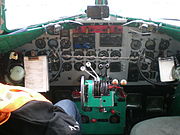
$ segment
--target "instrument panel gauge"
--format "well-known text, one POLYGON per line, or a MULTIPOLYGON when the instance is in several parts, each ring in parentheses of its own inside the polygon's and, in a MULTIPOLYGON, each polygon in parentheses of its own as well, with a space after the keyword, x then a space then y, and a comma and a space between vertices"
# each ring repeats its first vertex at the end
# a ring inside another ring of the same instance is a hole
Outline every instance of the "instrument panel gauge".
MULTIPOLYGON (((91 66, 95 71, 96 67, 96 66, 95 62, 90 62, 91 64, 91 66)), ((88 67, 87 66, 87 70, 91 71, 92 70, 88 67)))
POLYGON ((25 56, 26 56, 30 57, 31 55, 31 51, 27 51, 26 53, 25 51, 25 56))
POLYGON ((74 64, 74 69, 77 71, 81 71, 80 68, 85 65, 82 64, 84 63, 78 62, 74 64))
POLYGON ((154 52, 145 51, 145 56, 150 58, 154 59, 154 52))
POLYGON ((111 52, 110 57, 112 57, 116 58, 121 57, 121 52, 117 50, 115 50, 111 52))
POLYGON ((170 44, 169 40, 167 40, 161 39, 161 41, 159 45, 159 50, 164 50, 168 49, 168 48, 170 44))
POLYGON ((131 48, 134 50, 139 50, 140 49, 142 45, 140 40, 132 40, 131 44, 131 48))
POLYGON ((37 39, 35 42, 36 47, 40 49, 44 49, 46 47, 46 43, 44 39, 37 39))
POLYGON ((72 55, 71 51, 65 51, 63 52, 62 53, 62 58, 65 60, 70 60, 72 55))
POLYGON ((46 28, 47 29, 47 33, 51 35, 59 35, 60 33, 60 31, 57 27, 56 29, 54 25, 51 25, 46 28))
POLYGON ((70 40, 66 39, 63 39, 60 41, 61 49, 67 49, 71 47, 71 43, 70 40))
POLYGON ((103 50, 99 52, 98 57, 99 57, 104 60, 108 58, 109 57, 109 53, 107 51, 103 50))
POLYGON ((52 51, 53 52, 50 52, 48 57, 49 69, 51 71, 58 71, 60 67, 60 59, 58 54, 52 51))
POLYGON ((54 49, 58 48, 58 41, 55 39, 51 39, 49 40, 48 41, 48 46, 51 48, 56 48, 54 49))
POLYGON ((82 51, 75 51, 74 54, 75 57, 76 55, 75 59, 80 60, 84 59, 83 58, 84 54, 82 51))
POLYGON ((57 52, 51 51, 48 56, 48 62, 49 76, 49 81, 52 82, 57 79, 58 76, 61 70, 61 60, 59 54, 57 52))
POLYGON ((46 50, 41 50, 43 51, 40 51, 36 54, 39 56, 47 55, 47 54, 46 50))
POLYGON ((150 50, 154 50, 156 45, 155 40, 152 40, 150 39, 146 41, 145 45, 146 49, 150 50))
POLYGON ((66 71, 70 71, 72 68, 72 64, 69 62, 64 62, 62 66, 63 70, 66 71))
POLYGON ((86 55, 86 56, 90 56, 86 59, 92 60, 95 59, 96 55, 96 52, 95 51, 91 51, 91 50, 87 52, 86 55))
POLYGON ((26 52, 25 51, 25 56, 32 57, 33 56, 37 56, 37 50, 30 50, 26 52))

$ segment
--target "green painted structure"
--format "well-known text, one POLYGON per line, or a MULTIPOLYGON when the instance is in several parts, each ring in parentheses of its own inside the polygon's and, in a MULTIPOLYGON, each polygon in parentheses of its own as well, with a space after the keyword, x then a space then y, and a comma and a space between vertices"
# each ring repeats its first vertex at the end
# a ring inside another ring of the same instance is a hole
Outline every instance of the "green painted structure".
POLYGON ((91 111, 87 111, 82 107, 81 102, 76 102, 77 105, 79 109, 81 115, 83 116, 87 116, 89 117, 89 121, 87 122, 83 122, 82 127, 82 134, 99 134, 103 135, 108 134, 122 134, 124 133, 126 118, 126 102, 124 101, 120 101, 118 96, 115 95, 114 98, 115 106, 113 107, 106 107, 104 108, 105 112, 101 112, 100 109, 102 108, 98 107, 90 107, 91 111), (119 122, 118 120, 117 123, 112 123, 110 119, 112 119, 114 118, 112 117, 119 118, 119 122), (99 122, 92 122, 93 119, 95 119, 99 122), (115 114, 112 114, 111 111, 114 110, 115 112, 115 114))
POLYGON ((93 92, 94 86, 94 81, 92 80, 86 80, 85 83, 85 88, 87 88, 88 94, 87 92, 88 97, 87 102, 84 102, 84 106, 91 107, 110 107, 114 106, 114 96, 115 92, 114 91, 110 91, 110 94, 107 96, 103 96, 95 97, 94 94, 94 90, 93 92))
MULTIPOLYGON (((60 22, 64 29, 69 29, 77 27, 77 24, 73 23, 66 22, 67 20, 75 20, 73 21, 77 20, 75 19, 84 18, 88 16, 85 14, 76 15, 71 17, 62 18, 58 20, 55 20, 40 24, 36 25, 29 26, 26 30, 22 29, 9 30, 6 28, 5 9, 5 0, 0 0, 0 52, 7 52, 11 50, 21 46, 25 44, 26 43, 30 42, 34 39, 38 37, 42 34, 46 32, 46 27, 43 26, 46 26, 52 23, 56 23, 60 22), (23 30, 23 32, 20 31, 23 30), (65 21, 65 22, 62 22, 63 21, 65 21)), ((142 20, 148 22, 152 22, 159 25, 159 27, 158 31, 162 33, 165 33, 175 39, 180 41, 180 27, 167 24, 164 23, 151 21, 147 20, 142 20)), ((110 16, 127 19, 127 23, 128 22, 136 20, 141 20, 143 19, 134 18, 122 17, 122 16, 110 14, 110 16)), ((95 3, 95 4, 99 4, 99 3, 103 5, 107 5, 107 0, 96 0, 95 3)), ((137 23, 133 23, 132 27, 137 27, 140 25, 137 23)))

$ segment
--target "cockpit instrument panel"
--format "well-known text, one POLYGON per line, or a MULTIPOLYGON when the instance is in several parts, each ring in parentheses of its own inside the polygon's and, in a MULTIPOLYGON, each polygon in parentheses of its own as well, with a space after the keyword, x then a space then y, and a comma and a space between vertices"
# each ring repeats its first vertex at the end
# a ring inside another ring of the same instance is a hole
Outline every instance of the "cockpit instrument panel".
POLYGON ((36 55, 47 55, 49 60, 49 73, 51 78, 50 86, 80 86, 80 79, 83 74, 87 80, 90 76, 84 72, 79 69, 86 64, 84 63, 90 62, 93 68, 97 73, 101 74, 100 68, 103 63, 108 63, 109 67, 107 68, 107 72, 110 77, 115 78, 119 80, 125 79, 128 81, 128 85, 149 85, 149 83, 140 75, 140 71, 146 79, 150 79, 156 81, 159 75, 158 72, 158 65, 157 61, 158 57, 166 57, 178 54, 177 53, 177 49, 179 42, 173 39, 167 35, 160 33, 152 33, 144 36, 144 35, 134 32, 139 29, 126 26, 123 26, 117 23, 106 23, 98 21, 99 22, 87 23, 75 29, 66 30, 62 30, 58 33, 54 33, 54 28, 49 29, 48 33, 42 35, 30 43, 16 49, 22 51, 24 55, 31 56, 32 53, 36 55))

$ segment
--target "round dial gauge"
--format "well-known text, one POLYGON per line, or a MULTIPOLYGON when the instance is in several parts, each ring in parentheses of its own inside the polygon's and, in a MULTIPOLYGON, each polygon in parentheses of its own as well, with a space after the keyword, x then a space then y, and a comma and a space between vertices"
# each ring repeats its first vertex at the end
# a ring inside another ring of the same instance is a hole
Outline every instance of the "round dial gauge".
POLYGON ((81 51, 75 51, 74 54, 74 56, 78 56, 74 59, 81 60, 84 58, 81 56, 84 56, 84 53, 81 51))
POLYGON ((146 49, 150 50, 154 50, 156 45, 155 40, 148 39, 150 40, 146 41, 145 45, 146 49))
POLYGON ((47 29, 47 33, 51 35, 59 35, 60 33, 59 29, 58 31, 56 30, 57 28, 56 29, 54 25, 51 26, 49 26, 45 29, 47 29))
POLYGON ((115 50, 111 52, 110 57, 121 57, 121 55, 120 51, 116 50, 115 50))
POLYGON ((59 56, 57 53, 51 52, 50 51, 48 58, 49 66, 49 70, 52 71, 58 71, 60 67, 60 63, 59 56))
POLYGON ((108 59, 105 57, 109 57, 109 53, 107 51, 103 50, 104 51, 100 51, 98 55, 98 57, 101 57, 101 59, 108 59))
POLYGON ((51 82, 55 80, 56 80, 56 79, 58 76, 61 70, 61 62, 59 54, 56 52, 51 51, 48 56, 48 62, 49 76, 49 81, 51 82))
POLYGON ((72 64, 70 62, 67 62, 63 63, 62 67, 64 71, 70 71, 72 68, 72 64))
POLYGON ((154 53, 153 52, 145 51, 145 55, 148 57, 153 59, 154 57, 154 53))
POLYGON ((131 48, 134 50, 139 50, 140 49, 142 45, 140 40, 132 40, 131 44, 131 48))
POLYGON ((44 50, 40 51, 36 54, 39 56, 47 55, 47 52, 44 50))
POLYGON ((65 60, 70 60, 72 55, 71 51, 65 51, 63 52, 62 53, 62 58, 65 60))
POLYGON ((91 60, 95 59, 96 56, 96 52, 94 51, 89 51, 86 53, 87 54, 85 55, 90 57, 87 59, 91 60))
POLYGON ((25 51, 25 56, 31 56, 31 51, 27 51, 26 53, 25 51))
POLYGON ((46 44, 45 40, 43 39, 37 39, 35 42, 36 47, 40 49, 41 49, 45 48, 46 44))
POLYGON ((159 50, 164 50, 168 49, 168 48, 170 44, 169 40, 167 40, 161 39, 161 41, 159 45, 159 50))
POLYGON ((84 63, 78 62, 74 64, 74 69, 78 71, 81 71, 80 68, 85 65, 82 64, 84 63))
POLYGON ((48 40, 48 46, 51 48, 57 48, 58 46, 58 41, 55 39, 52 39, 48 40))
MULTIPOLYGON (((96 66, 95 62, 90 62, 91 64, 91 66, 95 71, 96 67, 96 66)), ((91 71, 92 70, 88 67, 87 66, 87 70, 91 71)))
POLYGON ((70 40, 66 39, 63 39, 60 41, 61 49, 66 49, 70 48, 71 44, 70 40))

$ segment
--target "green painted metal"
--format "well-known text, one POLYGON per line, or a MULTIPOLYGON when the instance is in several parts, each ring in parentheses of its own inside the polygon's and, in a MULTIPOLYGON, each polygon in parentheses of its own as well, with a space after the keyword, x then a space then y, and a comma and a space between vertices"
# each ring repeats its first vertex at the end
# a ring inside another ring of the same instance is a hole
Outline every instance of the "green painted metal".
POLYGON ((179 41, 180 41, 180 27, 177 27, 165 25, 163 26, 161 26, 159 30, 159 32, 165 33, 170 36, 179 41))
POLYGON ((40 28, 33 29, 29 29, 26 31, 13 34, 9 34, 3 35, 0 36, 0 53, 4 53, 14 49, 23 45, 26 43, 30 42, 37 37, 43 34, 44 32, 44 28, 40 27, 40 28))
POLYGON ((85 88, 88 88, 88 98, 87 102, 84 103, 84 106, 91 107, 107 107, 114 106, 114 96, 115 92, 114 91, 110 91, 110 94, 107 96, 103 96, 95 97, 94 94, 94 81, 92 80, 86 80, 85 83, 85 88))
MULTIPOLYGON (((82 119, 82 134, 102 134, 100 135, 111 134, 113 135, 118 134, 123 134, 124 132, 126 120, 126 99, 123 98, 114 91, 110 91, 109 95, 107 96, 97 96, 93 93, 95 93, 94 89, 96 89, 96 85, 94 81, 92 80, 85 80, 84 85, 84 93, 86 97, 87 95, 85 102, 81 103, 82 102, 76 102, 78 108, 83 119, 84 116, 90 120, 83 121, 82 119), (114 120, 115 119, 119 119, 119 121, 117 120, 116 122, 112 122, 112 116, 114 120), (93 119, 96 119, 96 122, 92 122, 93 119), (115 113, 110 112, 113 110, 115 113), (90 109, 85 109, 85 108, 89 108, 90 109)), ((101 78, 101 80, 105 79, 106 78, 101 78)))
POLYGON ((123 134, 124 132, 125 125, 126 119, 126 103, 125 101, 121 102, 117 99, 119 99, 119 97, 115 95, 115 100, 116 106, 112 107, 105 107, 106 112, 100 112, 98 107, 92 107, 92 111, 85 111, 83 110, 80 102, 76 102, 77 105, 81 115, 83 115, 88 116, 90 121, 87 123, 82 123, 82 134, 99 134, 103 135, 108 134, 108 135, 123 134), (120 117, 120 122, 118 123, 110 123, 110 117, 114 115, 116 115, 120 117), (97 119, 97 121, 96 123, 91 122, 92 119, 97 119), (109 111, 114 110, 115 110, 116 114, 113 114, 109 111), (99 120, 108 120, 106 121, 98 121, 99 120))
POLYGON ((58 22, 62 25, 63 29, 71 29, 75 28, 80 25, 72 22, 65 21, 68 20, 73 20, 78 17, 80 18, 85 16, 81 15, 77 15, 79 16, 75 16, 61 19, 41 24, 29 26, 27 29, 21 29, 11 30, 6 30, 6 34, 4 34, 0 35, 0 53, 4 53, 21 46, 31 41, 44 33, 47 25, 50 24, 54 23, 58 23, 58 22))

